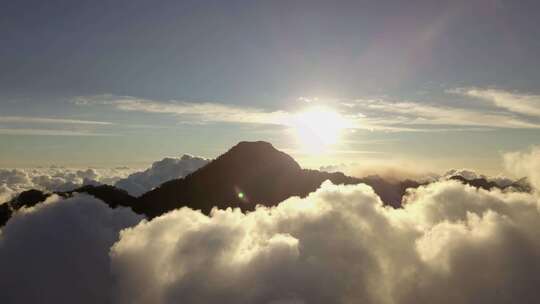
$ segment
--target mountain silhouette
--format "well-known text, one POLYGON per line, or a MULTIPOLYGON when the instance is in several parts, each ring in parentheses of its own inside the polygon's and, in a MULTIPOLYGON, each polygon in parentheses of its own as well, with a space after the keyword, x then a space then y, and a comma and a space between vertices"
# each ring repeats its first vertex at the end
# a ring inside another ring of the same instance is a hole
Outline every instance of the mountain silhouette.
POLYGON ((9 203, 2 203, 4 204, 0 204, 0 227, 4 226, 11 217, 12 213, 13 212, 9 203))
MULTIPOLYGON (((182 178, 170 180, 136 198, 130 195, 124 190, 108 185, 86 185, 71 191, 54 193, 60 196, 69 198, 75 193, 86 193, 99 199, 112 208, 120 206, 129 207, 148 218, 152 218, 182 207, 188 207, 209 214, 212 208, 239 208, 243 211, 254 210, 256 205, 273 206, 293 196, 304 197, 318 189, 324 181, 329 180, 335 184, 357 184, 364 183, 372 187, 384 204, 397 208, 401 208, 402 198, 408 188, 415 188, 428 183, 419 183, 412 180, 390 181, 375 175, 359 178, 347 176, 340 172, 330 173, 317 170, 303 169, 291 156, 274 148, 270 143, 258 141, 256 142, 240 142, 225 153, 196 171, 182 178)), ((0 227, 9 219, 13 211, 23 207, 30 207, 42 202, 52 194, 29 189, 5 204, 0 205, 0 227)), ((450 178, 478 188, 488 189, 495 188, 504 189, 510 186, 517 191, 529 192, 531 188, 526 179, 520 180, 506 187, 502 187, 496 183, 482 178, 470 180, 460 176, 450 178)))
POLYGON ((35 206, 37 204, 42 202, 50 196, 50 195, 38 190, 33 189, 21 192, 18 196, 11 201, 10 204, 13 209, 17 210, 23 207, 27 207, 27 208, 35 206))
POLYGON ((512 188, 516 191, 521 192, 530 192, 533 190, 525 177, 511 184, 506 186, 502 186, 493 181, 490 181, 485 178, 481 178, 467 179, 464 177, 457 175, 452 177, 449 179, 460 181, 461 183, 486 190, 490 190, 493 188, 497 188, 503 190, 508 188, 512 188))
POLYGON ((110 185, 86 185, 71 191, 61 192, 55 192, 59 195, 65 197, 69 197, 76 193, 85 193, 91 195, 104 202, 111 208, 115 208, 119 206, 129 207, 133 207, 136 203, 135 197, 129 195, 127 191, 118 188, 110 185))
POLYGON ((214 206, 219 208, 236 207, 240 208, 244 211, 253 210, 257 204, 268 206, 273 206, 292 196, 304 197, 318 188, 323 181, 330 180, 335 184, 355 184, 360 182, 358 178, 348 177, 341 173, 330 173, 313 170, 302 169, 294 159, 285 153, 274 148, 270 143, 260 141, 256 142, 241 142, 222 155, 205 166, 183 178, 169 181, 139 197, 134 211, 153 217, 184 206, 199 210, 208 214, 214 206))
POLYGON ((375 193, 380 197, 382 202, 386 205, 391 206, 395 208, 400 208, 402 205, 402 199, 407 189, 412 188, 417 188, 428 183, 420 183, 416 181, 408 179, 402 181, 388 180, 381 177, 377 175, 371 175, 359 179, 359 182, 366 184, 372 187, 375 193))
POLYGON ((4 203, 0 204, 0 227, 4 226, 11 217, 14 212, 24 207, 28 208, 36 205, 45 201, 51 194, 40 191, 33 189, 29 189, 31 190, 24 191, 20 193, 9 201, 4 203))
POLYGON ((133 208, 136 202, 136 199, 124 190, 108 185, 86 185, 73 190, 61 192, 48 193, 33 189, 22 192, 11 200, 0 205, 0 227, 4 226, 9 219, 10 219, 13 212, 24 207, 28 208, 44 202, 49 197, 53 194, 66 198, 72 197, 76 193, 84 193, 93 196, 102 201, 111 208, 115 208, 119 206, 129 207, 133 208))

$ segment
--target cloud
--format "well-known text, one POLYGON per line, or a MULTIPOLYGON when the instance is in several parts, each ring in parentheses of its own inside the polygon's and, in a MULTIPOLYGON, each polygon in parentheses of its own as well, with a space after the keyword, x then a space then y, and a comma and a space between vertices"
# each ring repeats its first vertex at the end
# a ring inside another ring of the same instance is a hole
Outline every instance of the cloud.
MULTIPOLYGON (((387 208, 368 185, 336 185, 326 182, 315 192, 304 198, 293 197, 274 207, 259 207, 250 214, 231 209, 215 210, 208 216, 188 208, 178 209, 146 222, 125 209, 109 209, 104 203, 82 194, 64 201, 54 196, 43 204, 17 212, 0 233, 0 303, 29 303, 39 301, 66 303, 355 303, 411 304, 416 303, 464 304, 469 303, 537 303, 540 298, 537 290, 540 267, 540 200, 536 193, 478 189, 448 179, 407 191, 402 209, 387 208)), ((540 153, 534 150, 510 155, 508 167, 524 169, 518 172, 534 180, 536 164, 540 163, 540 153)), ((25 175, 15 174, 12 180, 27 181, 25 175)))
MULTIPOLYGON (((357 118, 359 122, 358 124, 375 130, 416 131, 426 130, 437 131, 433 126, 482 127, 487 128, 540 128, 540 124, 523 119, 510 113, 462 108, 451 107, 440 105, 433 105, 409 101, 392 101, 384 99, 359 99, 347 103, 347 107, 362 114, 362 116, 357 118)), ((442 131, 453 130, 450 128, 443 128, 442 131)))
POLYGON ((448 179, 455 176, 459 176, 464 178, 468 180, 471 180, 481 178, 485 178, 487 177, 481 174, 480 174, 473 170, 467 169, 450 169, 442 176, 447 179, 448 179))
POLYGON ((5 135, 23 135, 46 136, 114 136, 117 134, 96 132, 93 130, 80 129, 89 127, 93 128, 114 125, 110 122, 62 118, 34 117, 24 116, 0 116, 0 123, 11 125, 8 127, 0 126, 0 134, 5 135), (60 127, 52 129, 41 127, 44 125, 52 125, 60 125, 60 127), (32 127, 32 125, 41 125, 38 127, 32 127), (67 129, 68 125, 72 129, 67 129), (72 128, 76 126, 76 130, 72 128))
POLYGON ((167 181, 174 179, 181 178, 195 171, 208 163, 211 160, 185 154, 180 158, 165 158, 160 161, 154 162, 151 167, 143 171, 133 173, 127 177, 116 182, 115 186, 128 191, 131 195, 138 196, 154 188, 167 181))
POLYGON ((0 128, 0 134, 7 135, 23 135, 46 136, 117 136, 117 134, 109 133, 100 133, 85 131, 78 131, 55 129, 40 129, 18 128, 0 128))
POLYGON ((427 168, 422 168, 420 164, 413 163, 400 160, 392 160, 392 161, 385 159, 384 161, 372 160, 368 163, 359 164, 355 163, 344 164, 323 166, 318 169, 327 172, 342 172, 347 175, 361 178, 369 176, 377 176, 389 182, 397 182, 405 180, 413 180, 421 183, 428 182, 433 182, 439 179, 440 175, 431 171, 427 168))
POLYGON ((0 268, 3 272, 0 276, 0 303, 108 303, 113 282, 110 273, 108 253, 110 247, 118 238, 118 233, 121 229, 135 224, 140 220, 140 216, 134 214, 131 210, 122 208, 110 209, 106 204, 86 195, 75 195, 75 197, 63 200, 56 196, 49 198, 45 203, 15 213, 2 230, 0 236, 0 268))
MULTIPOLYGON (((385 98, 358 98, 354 99, 332 100, 333 108, 347 123, 347 129, 360 129, 386 131, 435 132, 474 130, 479 131, 497 128, 540 128, 540 124, 510 112, 481 109, 476 109, 468 107, 456 107, 405 100, 393 100, 385 98)), ((294 122, 300 112, 293 112, 283 109, 270 111, 270 110, 207 102, 200 103, 181 101, 160 101, 145 99, 129 96, 118 96, 108 94, 92 96, 80 96, 74 99, 74 103, 80 105, 108 105, 122 111, 129 111, 145 113, 158 113, 178 116, 186 123, 201 123, 221 122, 278 125, 289 127, 294 127, 294 122)), ((299 102, 305 104, 306 99, 310 101, 310 107, 316 107, 326 102, 317 98, 300 98, 299 102), (320 104, 315 106, 314 101, 320 104)), ((446 93, 454 93, 453 90, 446 93)))
MULTIPOLYGON (((462 177, 468 180, 481 179, 485 179, 489 182, 495 182, 498 186, 502 187, 506 187, 516 182, 516 180, 502 175, 494 176, 487 176, 476 172, 476 171, 469 169, 450 169, 440 177, 443 179, 449 179, 457 176, 462 177)), ((524 175, 519 177, 521 178, 526 175, 524 175)))
POLYGON ((0 184, 0 204, 1 204, 9 200, 15 194, 14 191, 5 184, 0 184))
POLYGON ((341 218, 338 210, 333 215, 323 197, 331 200, 333 194, 340 196, 345 205, 356 193, 377 206, 377 199, 366 186, 361 186, 357 192, 352 188, 340 188, 338 192, 345 191, 342 198, 330 184, 326 184, 321 191, 305 200, 291 199, 272 209, 263 208, 245 215, 237 210, 216 210, 210 218, 196 211, 184 208, 122 232, 121 240, 113 246, 111 253, 113 271, 118 278, 119 286, 116 300, 122 303, 171 303, 180 300, 186 303, 319 303, 340 302, 348 296, 358 295, 357 300, 366 299, 367 285, 363 273, 372 271, 375 266, 370 255, 361 243, 351 242, 348 224, 335 225, 341 218), (348 291, 343 283, 348 282, 353 274, 346 269, 357 271, 355 278, 358 287, 348 291), (360 264, 347 263, 340 254, 353 256, 360 264), (153 262, 140 264, 141 258, 145 256, 154 256, 153 262), (329 233, 333 236, 322 242, 329 233), (368 193, 365 197, 362 190, 368 193))
POLYGON ((107 95, 87 96, 82 96, 75 98, 74 103, 80 105, 92 105, 96 104, 111 105, 120 110, 137 112, 170 114, 180 116, 189 120, 195 123, 217 122, 238 123, 265 124, 275 124, 280 125, 286 123, 290 114, 284 111, 266 111, 261 109, 206 102, 201 103, 197 103, 181 101, 169 101, 167 102, 144 99, 128 96, 119 96, 107 95))
POLYGON ((530 194, 479 190, 451 180, 411 190, 404 209, 385 208, 370 187, 364 185, 336 186, 327 182, 315 193, 304 199, 291 198, 274 208, 259 208, 251 213, 243 214, 237 210, 216 210, 209 216, 184 208, 122 231, 120 240, 111 248, 112 269, 118 283, 114 301, 121 303, 276 303, 531 303, 538 301, 537 287, 540 268, 540 239, 537 234, 540 224, 538 200, 530 194))
POLYGON ((0 123, 28 123, 51 124, 76 124, 99 125, 110 125, 113 123, 107 122, 98 121, 80 120, 60 118, 51 118, 37 117, 15 116, 0 116, 0 123))
POLYGON ((496 106, 513 112, 531 116, 535 116, 540 117, 540 95, 524 94, 516 92, 511 92, 503 90, 495 89, 469 88, 461 88, 448 91, 452 93, 475 98, 494 104, 496 106))
POLYGON ((540 189, 540 146, 535 146, 531 147, 529 151, 522 151, 506 153, 504 156, 504 161, 506 170, 513 174, 514 176, 518 177, 527 176, 532 185, 538 190, 540 189))
POLYGON ((14 169, 0 169, 0 203, 7 201, 15 194, 26 190, 35 189, 46 191, 68 191, 87 184, 95 184, 96 182, 106 184, 113 184, 117 181, 128 176, 134 170, 128 169, 94 169, 90 168, 86 169, 77 169, 57 167, 50 167, 46 168, 14 169))

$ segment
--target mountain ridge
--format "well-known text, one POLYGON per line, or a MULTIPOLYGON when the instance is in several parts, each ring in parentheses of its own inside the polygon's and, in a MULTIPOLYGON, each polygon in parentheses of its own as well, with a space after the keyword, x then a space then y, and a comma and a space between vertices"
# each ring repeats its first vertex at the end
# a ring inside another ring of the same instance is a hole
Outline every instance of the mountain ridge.
POLYGON ((359 179, 346 176, 340 172, 336 174, 304 169, 289 155, 274 148, 269 142, 248 142, 239 143, 211 162, 198 170, 180 179, 171 180, 144 194, 138 198, 138 204, 135 210, 152 217, 177 208, 181 205, 200 210, 207 215, 213 207, 223 208, 236 207, 246 211, 253 210, 257 204, 268 206, 273 206, 291 196, 305 196, 309 193, 316 190, 324 180, 328 179, 337 184, 349 184, 358 183, 359 179))
MULTIPOLYGON (((413 180, 389 181, 377 175, 373 175, 360 178, 348 176, 340 172, 331 173, 318 170, 304 169, 289 155, 273 147, 270 143, 262 141, 248 142, 243 140, 218 157, 197 170, 183 177, 167 181, 138 197, 134 197, 126 191, 110 185, 86 185, 70 191, 47 193, 36 190, 26 190, 5 204, 0 204, 0 227, 8 221, 13 212, 23 207, 31 207, 43 201, 53 193, 63 197, 70 197, 77 193, 86 193, 99 199, 112 208, 121 206, 130 208, 137 213, 142 214, 151 219, 178 208, 187 207, 209 214, 214 207, 222 209, 229 208, 240 208, 243 212, 254 210, 256 205, 273 206, 293 196, 304 197, 317 189, 324 181, 329 180, 335 184, 357 184, 364 183, 372 187, 384 204, 396 208, 401 208, 402 199, 407 189, 426 185, 413 180)), ((479 188, 488 189, 495 187, 502 189, 506 188, 481 178, 471 180, 457 176, 450 179, 479 188)), ((527 191, 526 181, 521 180, 510 185, 518 191, 527 191)))

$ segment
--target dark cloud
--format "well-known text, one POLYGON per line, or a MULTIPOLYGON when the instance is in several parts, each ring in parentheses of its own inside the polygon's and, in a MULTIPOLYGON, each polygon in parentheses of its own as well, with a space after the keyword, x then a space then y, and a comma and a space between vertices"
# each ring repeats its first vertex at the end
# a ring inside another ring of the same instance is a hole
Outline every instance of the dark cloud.
POLYGON ((108 303, 110 295, 110 288, 113 282, 110 273, 108 253, 110 247, 118 238, 118 233, 121 229, 135 224, 141 219, 128 209, 120 208, 112 209, 96 199, 85 195, 77 195, 72 198, 64 200, 56 196, 52 196, 44 203, 28 209, 22 209, 14 214, 0 233, 0 303, 108 303))

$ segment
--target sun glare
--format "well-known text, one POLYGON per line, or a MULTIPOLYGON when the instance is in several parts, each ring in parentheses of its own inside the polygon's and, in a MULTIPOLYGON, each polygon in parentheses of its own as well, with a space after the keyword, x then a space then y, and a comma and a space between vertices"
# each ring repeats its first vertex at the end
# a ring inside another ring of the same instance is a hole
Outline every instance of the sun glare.
POLYGON ((305 151, 311 153, 321 153, 327 150, 329 147, 338 143, 343 132, 348 126, 347 120, 339 114, 329 109, 321 107, 315 107, 295 115, 292 122, 293 130, 297 139, 305 151))

